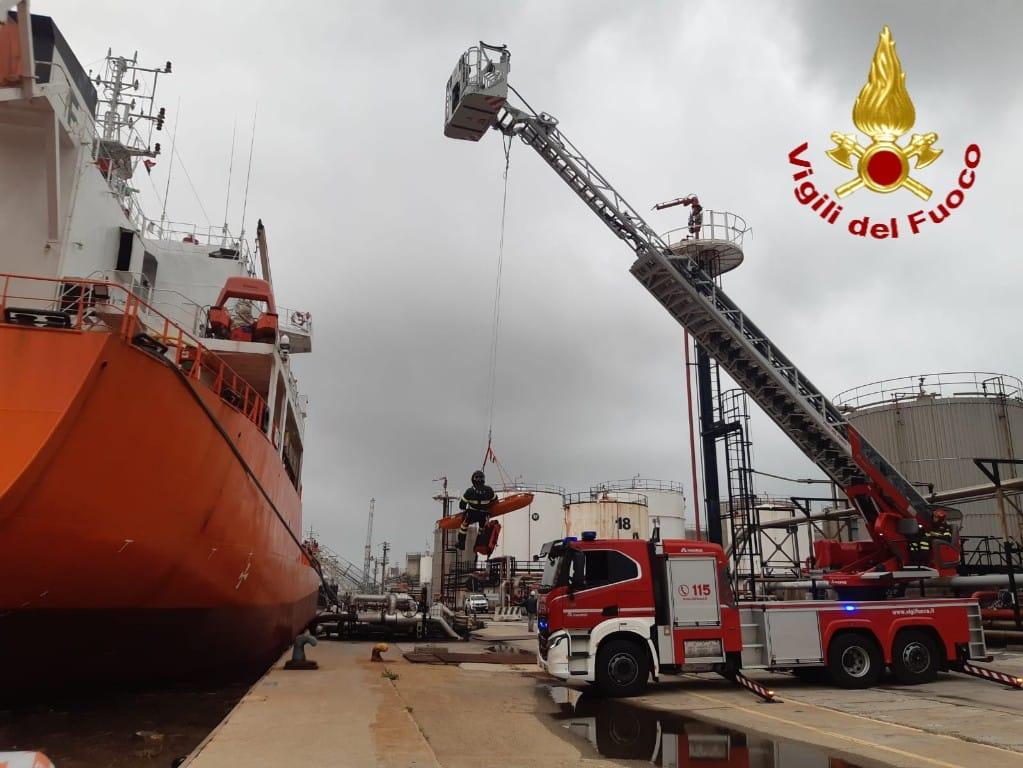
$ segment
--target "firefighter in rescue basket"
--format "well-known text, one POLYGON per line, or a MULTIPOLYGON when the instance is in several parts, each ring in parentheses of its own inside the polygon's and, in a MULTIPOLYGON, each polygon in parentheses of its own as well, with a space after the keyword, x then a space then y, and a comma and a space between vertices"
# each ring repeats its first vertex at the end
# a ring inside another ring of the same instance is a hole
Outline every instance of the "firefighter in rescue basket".
POLYGON ((497 500, 497 496, 492 488, 486 484, 485 473, 481 470, 477 470, 472 474, 471 485, 463 494, 459 502, 459 508, 464 514, 459 530, 457 544, 458 549, 464 549, 468 529, 471 524, 477 524, 482 534, 489 517, 490 509, 497 500))

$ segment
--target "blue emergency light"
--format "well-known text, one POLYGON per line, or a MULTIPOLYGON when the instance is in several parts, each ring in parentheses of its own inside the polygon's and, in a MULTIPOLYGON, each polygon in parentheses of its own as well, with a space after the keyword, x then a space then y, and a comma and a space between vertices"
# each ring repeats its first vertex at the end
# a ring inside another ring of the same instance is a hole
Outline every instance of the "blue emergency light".
POLYGON ((846 612, 853 612, 857 610, 856 606, 847 604, 843 606, 843 608, 846 612))
POLYGON ((597 538, 597 531, 582 531, 582 541, 595 541, 597 538))
POLYGON ((546 631, 548 628, 548 621, 544 618, 539 618, 537 624, 539 631, 546 631))

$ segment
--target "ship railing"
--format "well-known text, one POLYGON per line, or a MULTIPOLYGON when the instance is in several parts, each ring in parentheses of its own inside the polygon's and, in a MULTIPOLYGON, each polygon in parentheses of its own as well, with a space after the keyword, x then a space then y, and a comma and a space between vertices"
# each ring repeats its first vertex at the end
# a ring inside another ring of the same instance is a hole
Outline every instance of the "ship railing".
POLYGON ((148 218, 140 214, 140 218, 136 222, 144 237, 162 240, 170 240, 192 245, 209 246, 221 251, 221 258, 235 258, 251 268, 253 263, 251 250, 248 241, 242 237, 235 236, 228 228, 222 225, 212 225, 202 226, 187 222, 160 221, 148 218), (232 257, 231 251, 236 252, 232 257))
POLYGON ((299 310, 278 305, 277 308, 279 320, 279 333, 293 335, 301 335, 312 336, 312 317, 310 312, 299 310))
POLYGON ((177 290, 149 287, 140 273, 120 270, 95 270, 84 277, 85 280, 106 281, 120 285, 143 299, 148 305, 198 336, 204 337, 206 329, 205 321, 207 314, 208 306, 201 305, 177 290))
POLYGON ((268 409, 265 401, 256 389, 196 337, 128 289, 113 282, 72 278, 53 278, 7 274, 0 274, 0 322, 27 327, 65 332, 115 332, 130 343, 173 364, 190 379, 213 391, 230 407, 250 420, 266 434, 268 426, 268 409))

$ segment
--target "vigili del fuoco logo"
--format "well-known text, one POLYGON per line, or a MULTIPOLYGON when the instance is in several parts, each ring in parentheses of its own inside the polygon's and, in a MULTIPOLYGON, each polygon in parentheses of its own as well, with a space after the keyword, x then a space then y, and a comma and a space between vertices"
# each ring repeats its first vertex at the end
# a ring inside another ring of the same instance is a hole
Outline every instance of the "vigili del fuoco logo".
POLYGON ((883 220, 872 221, 869 215, 859 216, 845 215, 845 199, 859 191, 888 194, 903 190, 924 201, 931 201, 932 191, 923 175, 913 174, 931 166, 945 151, 938 147, 937 132, 913 133, 905 143, 901 138, 912 129, 916 118, 915 109, 905 85, 905 77, 890 30, 886 25, 881 32, 866 82, 855 101, 852 110, 853 125, 869 140, 862 142, 856 133, 833 132, 830 137, 835 146, 825 152, 829 160, 856 174, 833 189, 834 198, 818 189, 812 178, 814 170, 809 159, 809 143, 805 141, 789 153, 789 163, 796 168, 792 177, 797 183, 794 189, 795 199, 829 224, 844 223, 849 234, 877 239, 897 238, 906 233, 917 235, 927 227, 945 222, 963 203, 967 192, 973 185, 981 156, 980 146, 971 143, 964 151, 956 185, 936 204, 883 220))

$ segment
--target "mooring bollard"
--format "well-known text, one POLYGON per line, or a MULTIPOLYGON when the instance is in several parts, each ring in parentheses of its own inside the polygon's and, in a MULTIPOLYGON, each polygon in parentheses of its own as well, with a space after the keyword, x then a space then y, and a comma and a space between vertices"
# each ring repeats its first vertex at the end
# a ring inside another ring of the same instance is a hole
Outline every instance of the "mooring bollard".
POLYGON ((284 668, 290 670, 294 669, 303 670, 317 669, 318 665, 316 661, 306 659, 305 646, 310 645, 316 646, 318 643, 317 639, 306 630, 296 638, 293 644, 292 658, 285 663, 284 668))
POLYGON ((385 662, 381 654, 388 651, 389 647, 387 643, 377 643, 372 647, 371 660, 373 662, 385 662))

